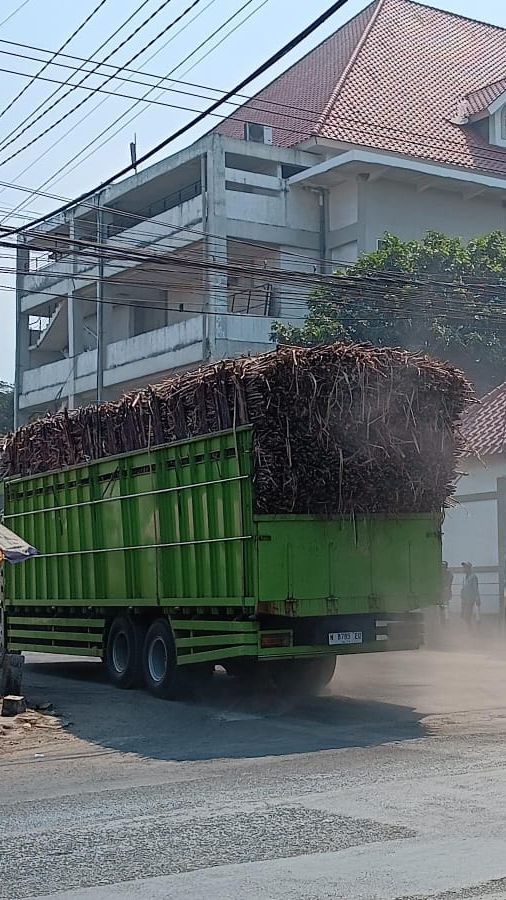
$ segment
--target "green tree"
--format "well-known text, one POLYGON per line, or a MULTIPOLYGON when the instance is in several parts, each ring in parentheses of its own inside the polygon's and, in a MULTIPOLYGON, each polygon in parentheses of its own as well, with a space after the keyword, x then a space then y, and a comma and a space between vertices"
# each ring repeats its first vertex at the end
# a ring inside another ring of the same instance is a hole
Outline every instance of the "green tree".
POLYGON ((6 382, 0 381, 0 436, 8 433, 13 428, 14 406, 13 397, 14 399, 13 387, 6 382))
POLYGON ((488 390, 506 377, 506 235, 498 231, 465 243, 436 232, 428 232, 421 241, 405 241, 387 232, 379 250, 362 256, 355 264, 339 269, 326 285, 310 296, 308 317, 301 328, 276 322, 272 336, 277 342, 308 346, 342 338, 360 342, 368 341, 380 346, 400 346, 415 350, 420 349, 447 360, 464 369, 479 391, 488 390))

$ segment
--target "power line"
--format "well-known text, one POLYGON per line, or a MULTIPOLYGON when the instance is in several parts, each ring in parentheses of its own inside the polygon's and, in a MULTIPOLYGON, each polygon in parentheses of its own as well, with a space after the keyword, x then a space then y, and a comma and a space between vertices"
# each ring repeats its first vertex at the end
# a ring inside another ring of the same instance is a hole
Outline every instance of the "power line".
MULTIPOLYGON (((41 132, 0 162, 0 165, 4 165, 36 143, 91 99, 88 95, 76 104, 72 108, 41 132)), ((136 59, 153 45, 168 31, 178 23, 188 13, 203 0, 192 0, 191 4, 143 47, 131 57, 127 64, 136 59)), ((108 58, 133 38, 138 31, 159 12, 169 4, 172 0, 163 0, 161 6, 140 26, 114 50, 109 54, 108 58)), ((4 150, 21 136, 23 131, 16 136, 12 142, 3 145, 0 150, 4 150)), ((91 74, 86 72, 85 78, 79 83, 73 86, 73 90, 82 86, 83 81, 91 74)), ((111 75, 104 80, 100 88, 111 81, 113 76, 111 75)), ((47 111, 39 116, 31 125, 48 113, 55 103, 47 111)), ((92 93, 96 93, 99 89, 95 87, 92 93)), ((118 67, 119 72, 122 67, 118 67)))
MULTIPOLYGON (((309 108, 301 104, 294 105, 281 101, 263 99, 257 95, 254 96, 238 93, 238 96, 244 99, 246 103, 250 102, 255 104, 255 110, 258 111, 258 104, 266 105, 269 107, 278 107, 283 111, 288 109, 296 111, 298 113, 303 112, 307 113, 311 116, 320 116, 322 111, 309 108)), ((401 135, 408 133, 413 136, 421 137, 427 140, 426 134, 403 128, 396 126, 381 125, 381 131, 393 131, 401 135)), ((157 79, 160 84, 164 81, 169 81, 169 75, 163 76, 152 73, 148 73, 141 70, 124 67, 124 71, 151 78, 157 79)), ((190 82, 186 82, 175 79, 170 79, 171 84, 177 83, 202 90, 209 90, 215 93, 223 93, 222 89, 190 82)), ((364 125, 378 129, 377 123, 373 123, 362 120, 353 119, 345 116, 340 116, 340 122, 353 125, 364 125)), ((43 53, 49 53, 52 52, 42 48, 24 44, 18 42, 10 41, 0 39, 0 43, 2 43, 24 48, 36 50, 43 53)), ((461 147, 458 141, 429 138, 432 143, 446 149, 449 144, 461 147)), ((487 149, 487 157, 482 156, 478 158, 490 158, 504 161, 504 153, 497 151, 487 149)), ((88 60, 68 54, 60 54, 65 57, 86 63, 88 60)), ((144 85, 149 83, 136 81, 135 79, 126 79, 120 78, 121 81, 128 81, 144 85)), ((112 64, 104 63, 97 63, 98 66, 104 66, 108 68, 116 68, 112 64)), ((66 63, 56 63, 54 64, 65 68, 69 67, 66 63)), ((176 88, 167 88, 166 90, 174 92, 176 88)), ((6 51, 0 51, 1 52, 16 56, 21 54, 10 54, 6 51)), ((313 120, 308 118, 304 119, 300 120, 308 122, 313 120)), ((189 94, 193 96, 205 96, 200 94, 189 94)), ((282 130, 287 130, 282 126, 278 126, 282 130)), ((272 108, 265 111, 272 112, 272 108)), ((179 90, 180 93, 188 93, 179 90)), ((235 114, 231 118, 236 119, 235 114)), ((94 60, 89 60, 90 64, 94 60)), ((244 105, 238 103, 237 106, 244 105)), ((212 99, 207 96, 206 99, 212 99)))
MULTIPOLYGON (((336 12, 346 4, 349 0, 336 0, 329 8, 259 66, 249 75, 244 78, 223 96, 214 102, 210 106, 143 155, 136 162, 140 165, 182 136, 218 109, 221 105, 232 97, 282 59, 330 18, 336 12)), ((134 168, 134 164, 130 163, 92 189, 82 193, 69 204, 65 204, 49 214, 41 217, 33 222, 33 226, 78 204, 102 190, 134 168)), ((26 226, 22 226, 9 230, 8 234, 15 234, 24 230, 26 226)))
MULTIPOLYGON (((193 112, 200 112, 200 110, 190 107, 186 104, 182 105, 156 99, 148 99, 146 94, 140 97, 115 90, 111 91, 104 90, 103 88, 84 85, 77 85, 78 89, 87 91, 92 94, 97 93, 104 93, 107 97, 111 96, 134 100, 134 104, 116 120, 116 122, 130 111, 134 107, 140 103, 152 104, 178 110, 193 112)), ((114 123, 111 124, 94 139, 52 176, 48 180, 45 184, 53 181, 54 177, 62 171, 112 127, 114 123)), ((194 92, 174 88, 169 91, 173 93, 178 93, 200 99, 214 99, 211 97, 194 92)), ((299 136, 302 129, 283 125, 276 125, 276 129, 283 132, 299 136)), ((504 155, 494 154, 492 150, 487 156, 478 156, 474 158, 488 159, 491 161, 496 161, 506 162, 504 155)), ((306 117, 291 114, 291 121, 300 122, 305 125, 308 125, 314 121, 306 117)), ((30 74, 0 67, 0 72, 30 78, 30 74)), ((40 80, 61 85, 66 83, 53 78, 44 76, 40 76, 40 80)), ((222 105, 231 105, 235 107, 239 107, 239 111, 245 106, 232 100, 221 101, 222 105)), ((249 120, 246 118, 242 118, 235 113, 230 116, 235 120, 246 124, 249 120)), ((403 132, 402 141, 407 144, 412 144, 416 143, 405 137, 409 132, 403 132)), ((134 84, 146 85, 149 83, 129 79, 134 84)), ((384 126, 376 126, 373 127, 380 132, 386 130, 384 126)), ((221 113, 209 113, 214 117, 223 118, 221 113)), ((356 120, 352 122, 353 126, 362 125, 356 120)), ((268 0, 263 0, 261 5, 265 5, 268 0)), ((157 86, 151 86, 149 93, 157 86)), ((428 144, 426 149, 431 149, 430 144, 428 144)), ((164 93, 170 89, 163 89, 164 93)), ((195 0, 195 2, 200 2, 200 0, 195 0)), ((346 123, 344 119, 340 121, 346 123)), ((47 130, 52 130, 52 126, 47 130)), ((26 148, 21 148, 20 152, 26 148)), ((123 81, 127 79, 120 79, 123 81)), ((367 134, 367 127, 365 131, 367 134)))
MULTIPOLYGON (((256 250, 265 250, 272 253, 273 245, 263 244, 243 238, 228 238, 188 226, 181 226, 178 230, 195 235, 199 240, 207 236, 212 237, 224 243, 238 244, 251 247, 256 250)), ((348 269, 350 265, 349 260, 341 260, 337 259, 329 260, 318 257, 305 255, 299 252, 284 250, 283 255, 294 259, 303 260, 313 265, 320 263, 333 267, 340 266, 348 269)), ((98 210, 110 212, 125 218, 137 221, 150 222, 152 217, 129 212, 104 205, 83 203, 94 212, 98 210)), ((40 237, 51 242, 51 246, 38 247, 40 253, 47 253, 57 242, 68 243, 70 239, 62 235, 50 236, 41 232, 40 237)), ((176 225, 169 223, 157 223, 173 232, 168 236, 172 240, 178 239, 176 225)), ((57 200, 66 200, 67 198, 45 192, 40 192, 42 196, 57 200)), ((141 234, 160 239, 160 234, 144 230, 141 234)), ((124 242, 128 241, 128 237, 123 238, 119 234, 114 240, 124 242)), ((395 276, 399 273, 390 271, 382 274, 383 279, 391 274, 395 276)), ((34 192, 34 189, 26 187, 18 188, 30 193, 34 192)), ((113 245, 105 245, 111 251, 120 249, 113 245)), ((12 244, 13 249, 19 245, 12 244)), ((0 181, 0 185, 7 183, 0 181)), ((186 247, 188 242, 184 242, 186 247)))
MULTIPOLYGON (((21 177, 35 165, 86 119, 90 116, 101 106, 106 102, 108 98, 104 97, 88 111, 53 143, 23 169, 16 177, 15 181, 21 177)), ((171 43, 216 2, 216 0, 209 0, 201 9, 176 31, 156 50, 147 58, 146 62, 149 62, 157 56, 171 43)), ((40 187, 42 188, 51 183, 54 176, 50 176, 40 187)), ((23 201, 15 207, 16 211, 26 206, 26 201, 23 201)), ((65 165, 58 170, 57 174, 65 168, 65 165)), ((111 64, 106 64, 113 68, 117 68, 111 64)), ((3 191, 4 190, 0 190, 0 195, 3 191)), ((0 223, 3 224, 4 218, 0 223)))
MULTIPOLYGON (((0 151, 7 142, 14 134, 13 141, 39 119, 30 120, 51 100, 60 92, 61 88, 59 87, 46 98, 13 129, 0 141, 0 151), (28 123, 27 128, 23 128, 28 123)), ((121 25, 117 27, 113 33, 94 51, 94 55, 102 49, 134 18, 151 0, 143 0, 140 4, 134 11, 121 25)), ((71 88, 58 102, 63 101, 71 92, 71 88)), ((74 73, 71 73, 67 80, 68 84, 74 73)), ((52 104, 51 108, 57 104, 52 104)))
MULTIPOLYGON (((200 110, 184 105, 179 105, 155 99, 149 99, 145 96, 139 97, 114 90, 109 91, 99 87, 94 87, 81 84, 75 87, 93 94, 102 93, 108 96, 113 96, 136 101, 135 105, 142 102, 168 108, 193 112, 200 112, 200 110)), ((179 93, 199 99, 214 99, 214 98, 194 92, 185 91, 178 89, 171 89, 175 93, 179 93)), ((0 72, 28 78, 32 77, 27 73, 0 67, 0 72)), ((39 80, 50 83, 64 85, 63 81, 46 76, 36 76, 39 80)), ((291 128, 287 126, 279 126, 279 130, 299 135, 300 129, 291 128)), ((223 101, 223 105, 243 106, 235 101, 223 101)), ((295 121, 299 120, 307 123, 309 119, 296 116, 292 116, 295 121)), ((132 83, 146 86, 149 83, 132 80, 132 83)), ((222 115, 218 113, 211 114, 221 119, 222 115)), ((269 0, 263 0, 262 6, 266 4, 269 0)), ((152 85, 151 90, 155 89, 157 85, 152 85)), ((128 114, 131 108, 123 114, 128 114)), ((52 126, 47 130, 51 130, 55 126, 52 126)), ((96 141, 105 131, 95 139, 96 141)), ((247 121, 245 118, 238 121, 247 121)), ((10 160, 5 160, 2 165, 10 160)), ((195 3, 201 0, 194 0, 195 3)), ((21 148, 20 152, 26 148, 21 148)), ((92 146, 88 143, 87 147, 92 146)))
MULTIPOLYGON (((430 307, 428 311, 416 309, 403 309, 401 304, 397 306, 391 304, 386 309, 384 304, 385 296, 370 289, 362 287, 357 295, 357 299, 373 302, 380 298, 383 302, 383 316, 377 310, 377 318, 371 318, 369 310, 363 315, 367 322, 385 324, 384 315, 389 314, 409 321, 419 319, 427 320, 428 312, 433 321, 449 320, 463 322, 470 325, 467 309, 446 306, 437 310, 430 307)), ((190 308, 184 309, 184 304, 180 304, 176 307, 168 306, 166 301, 122 300, 115 298, 110 299, 80 296, 75 294, 74 299, 96 306, 97 303, 108 305, 182 313, 190 317, 208 312, 213 315, 260 318, 266 319, 265 313, 257 314, 250 312, 234 312, 228 309, 204 307, 204 298, 202 298, 202 309, 190 308)), ((305 321, 308 315, 306 305, 293 295, 292 308, 304 310, 303 315, 295 317, 292 312, 287 315, 284 311, 277 313, 277 318, 305 321)), ((479 314, 473 306, 477 321, 489 320, 498 324, 506 324, 506 313, 502 315, 484 310, 479 314)), ((142 286, 152 288, 161 286, 150 282, 128 282, 96 278, 92 280, 125 287, 129 286, 136 287, 142 286)), ((164 282, 161 287, 172 290, 185 289, 184 285, 174 285, 164 282)), ((332 306, 339 310, 340 304, 338 299, 322 301, 322 304, 332 306)), ((50 291, 39 290, 38 293, 54 298, 54 294, 50 291)), ((10 275, 13 270, 3 266, 0 272, 10 275)), ((7 290, 16 291, 15 286, 3 285, 1 287, 7 290)), ((76 274, 70 277, 76 280, 87 276, 76 274)), ((34 312, 32 318, 40 318, 34 312)), ((286 298, 282 297, 283 307, 286 298)), ((344 321, 348 317, 344 313, 344 321)))
MULTIPOLYGON (((140 103, 140 99, 120 115, 77 153, 54 173, 43 183, 42 188, 58 180, 57 176, 64 171, 88 149, 109 131, 140 103)), ((246 0, 239 9, 230 16, 195 48, 181 61, 174 67, 170 71, 166 77, 169 77, 190 59, 203 47, 211 40, 245 9, 250 6, 253 0, 246 0)), ((203 54, 185 70, 183 74, 186 74, 191 71, 208 56, 216 50, 224 41, 263 7, 269 0, 262 0, 262 2, 247 16, 240 22, 227 32, 225 36, 207 51, 203 54)), ((142 110, 140 112, 130 117, 127 122, 115 131, 107 140, 111 139, 133 121, 141 114, 142 110)), ((87 154, 81 162, 88 158, 101 148, 105 142, 102 142, 95 150, 87 154)), ((171 41, 167 41, 156 53, 149 57, 147 61, 149 61, 171 41)), ((145 93, 144 97, 147 97, 156 88, 156 84, 145 93)), ((82 163, 78 163, 71 168, 67 174, 75 170, 82 163)), ((95 110, 104 102, 108 99, 106 98, 94 107, 95 110)), ((211 4, 209 2, 202 12, 206 10, 211 4)), ((30 168, 32 164, 24 170, 22 174, 30 168)), ((199 14, 198 14, 188 24, 195 20, 199 14)), ((164 92, 160 91, 159 96, 164 92)), ((182 29, 175 34, 179 34, 182 29)), ((80 124, 81 120, 76 124, 80 124)))
MULTIPOLYGON (((168 268, 207 272, 212 271, 219 274, 261 277, 265 280, 284 283, 288 281, 295 282, 306 288, 331 288, 335 290, 356 289, 363 291, 365 285, 379 285, 381 299, 386 302, 385 291, 386 287, 394 287, 416 286, 423 289, 426 293, 435 287, 457 290, 458 311, 467 303, 467 309, 475 313, 476 307, 460 296, 464 286, 461 281, 443 281, 428 275, 424 280, 417 274, 396 273, 395 277, 381 272, 372 274, 364 273, 360 274, 312 275, 301 271, 273 269, 251 265, 238 265, 233 261, 222 262, 190 259, 186 256, 164 257, 136 249, 118 252, 116 248, 75 239, 67 242, 72 248, 83 247, 77 255, 95 261, 104 258, 104 248, 108 253, 104 260, 113 266, 117 260, 141 263, 153 263, 159 268, 143 270, 164 274, 168 268)), ((482 278, 473 280, 466 278, 466 286, 478 292, 488 291, 486 297, 490 300, 490 290, 494 290, 494 299, 497 299, 497 290, 506 293, 506 284, 482 278)), ((0 241, 0 246, 11 247, 17 246, 5 241, 0 241)), ((439 292, 433 295, 439 304, 443 301, 439 292)), ((62 277, 73 277, 68 273, 62 273, 62 277)), ((47 273, 47 277, 54 277, 54 273, 47 273)), ((323 299, 322 303, 328 303, 329 299, 323 299)), ((71 253, 75 254, 74 248, 71 253)))
MULTIPOLYGON (((40 102, 38 106, 30 113, 0 141, 0 150, 2 149, 3 143, 14 135, 13 140, 16 140, 18 131, 28 122, 27 129, 34 123, 30 121, 46 104, 60 93, 62 87, 58 87, 50 95, 40 102)), ((99 52, 104 47, 132 21, 135 17, 151 0, 142 0, 141 4, 130 14, 126 20, 113 31, 111 35, 96 48, 94 54, 99 52)), ((67 79, 67 83, 70 83, 74 73, 71 73, 67 79)), ((59 102, 65 99, 71 91, 61 97, 59 102)))
POLYGON ((29 88, 53 62, 57 56, 61 54, 62 50, 70 44, 73 39, 89 22, 108 0, 101 0, 98 4, 66 40, 59 49, 53 53, 49 60, 45 61, 43 65, 37 73, 31 76, 30 80, 18 93, 0 112, 0 120, 24 94, 29 88))
MULTIPOLYGON (((152 78, 159 78, 158 83, 152 84, 149 82, 129 77, 125 78, 116 74, 111 76, 112 80, 118 80, 123 83, 130 82, 128 83, 149 87, 150 91, 140 97, 138 97, 118 92, 116 88, 114 91, 104 91, 99 87, 84 86, 76 85, 84 90, 112 95, 134 100, 136 101, 134 106, 141 102, 152 103, 178 109, 188 109, 188 107, 182 107, 166 102, 161 102, 156 100, 147 100, 147 95, 160 86, 163 81, 168 81, 172 84, 178 84, 192 88, 197 88, 200 90, 185 90, 181 87, 167 87, 162 89, 160 93, 175 93, 200 99, 212 100, 215 99, 212 95, 202 93, 202 91, 209 91, 215 94, 222 90, 208 85, 195 84, 191 82, 186 82, 179 79, 169 79, 170 73, 166 76, 158 76, 138 70, 125 68, 124 72, 130 72, 152 78)), ((247 114, 248 101, 257 104, 263 104, 267 106, 282 107, 283 111, 292 110, 289 117, 292 121, 303 123, 305 125, 310 125, 314 124, 314 118, 320 115, 321 111, 311 109, 301 104, 296 105, 283 103, 280 101, 263 100, 259 97, 238 94, 237 96, 244 98, 247 102, 245 103, 234 100, 227 101, 224 105, 230 105, 236 107, 238 112, 244 109, 247 114)), ((340 124, 363 127, 366 132, 371 129, 381 132, 392 132, 396 135, 402 136, 404 140, 407 136, 423 137, 427 143, 427 136, 409 129, 401 128, 398 126, 378 125, 378 123, 370 123, 364 120, 355 119, 340 115, 339 120, 340 124)), ((486 155, 479 155, 475 158, 504 162, 505 160, 505 155, 503 151, 485 148, 482 148, 486 151, 486 155)), ((430 137, 426 146, 432 146, 446 149, 450 146, 454 145, 461 149, 460 143, 455 140, 444 140, 430 137)), ((87 145, 80 151, 79 155, 96 141, 118 121, 126 115, 132 107, 127 110, 117 119, 87 145)), ((9 51, 0 50, 0 54, 26 59, 33 61, 41 61, 37 58, 9 51)), ((276 130, 299 135, 301 130, 285 125, 278 124, 274 126, 276 130)), ((0 71, 5 73, 28 78, 33 77, 28 73, 22 72, 6 68, 2 68, 0 71)), ((277 114, 277 110, 267 109, 263 110, 256 107, 250 107, 256 112, 261 111, 267 114, 272 113, 277 114)), ((235 113, 231 113, 230 119, 234 121, 246 122, 250 120, 241 118, 235 113)), ((56 62, 51 64, 66 69, 72 67, 65 63, 60 63, 56 62)), ((49 77, 43 80, 59 84, 66 84, 63 82, 49 77)), ((119 70, 115 66, 108 64, 108 67, 113 68, 118 72, 119 70)), ((59 174, 62 169, 68 167, 68 163, 55 174, 59 174)), ((268 0, 264 0, 261 6, 265 5, 268 0)), ((176 67, 177 68, 183 64, 185 60, 176 67)), ((73 69, 73 71, 79 71, 79 69, 73 69)), ((407 143, 414 143, 408 140, 407 143)), ((197 51, 192 51, 192 55, 197 51)), ((39 77, 37 74, 34 78, 39 77)), ((51 180, 55 177, 51 176, 51 180)))
POLYGON ((0 28, 13 18, 19 12, 27 5, 30 0, 25 0, 0 22, 0 28))

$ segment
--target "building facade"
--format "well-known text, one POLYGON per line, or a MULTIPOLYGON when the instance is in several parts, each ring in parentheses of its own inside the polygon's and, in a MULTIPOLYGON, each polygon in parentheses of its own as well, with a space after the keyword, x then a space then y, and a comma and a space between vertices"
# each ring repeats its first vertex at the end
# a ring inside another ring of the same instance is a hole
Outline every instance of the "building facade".
POLYGON ((313 278, 378 247, 385 230, 409 240, 437 230, 466 239, 495 230, 506 230, 506 31, 404 0, 377 0, 195 144, 107 189, 81 205, 20 234, 17 253, 16 422, 20 424, 49 410, 117 397, 125 390, 161 379, 167 374, 226 356, 270 350, 273 321, 301 321, 313 278))
POLYGON ((504 613, 506 562, 506 382, 488 394, 464 417, 463 430, 468 449, 461 463, 462 476, 458 483, 455 506, 447 511, 443 527, 443 550, 445 558, 454 573, 452 606, 455 612, 460 609, 460 591, 463 577, 461 561, 471 561, 479 580, 483 616, 499 617, 504 622, 504 613))

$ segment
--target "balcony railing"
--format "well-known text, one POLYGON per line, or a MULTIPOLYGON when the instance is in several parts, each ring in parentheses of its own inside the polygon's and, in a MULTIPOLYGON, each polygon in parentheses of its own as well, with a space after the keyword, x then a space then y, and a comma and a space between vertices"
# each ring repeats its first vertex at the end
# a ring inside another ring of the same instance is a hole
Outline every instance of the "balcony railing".
POLYGON ((253 314, 265 316, 271 316, 273 313, 273 286, 269 283, 247 288, 242 288, 229 293, 229 301, 228 306, 230 312, 253 314))
POLYGON ((107 238, 113 237, 137 224, 144 219, 155 218, 163 213, 199 196, 202 192, 202 185, 200 179, 165 197, 158 200, 134 213, 125 213, 123 216, 119 210, 118 215, 113 217, 113 222, 108 224, 106 230, 106 234, 107 238))

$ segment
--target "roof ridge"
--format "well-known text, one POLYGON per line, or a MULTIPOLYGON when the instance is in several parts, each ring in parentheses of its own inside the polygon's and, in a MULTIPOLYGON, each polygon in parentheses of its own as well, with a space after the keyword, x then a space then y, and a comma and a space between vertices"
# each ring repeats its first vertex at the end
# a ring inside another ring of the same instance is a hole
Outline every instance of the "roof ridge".
MULTIPOLYGON (((320 126, 324 124, 325 120, 333 106, 348 76, 356 61, 361 50, 369 35, 381 9, 385 4, 387 0, 373 0, 373 3, 378 3, 373 13, 354 49, 347 64, 337 82, 332 93, 315 126, 316 133, 320 126)), ((373 5, 372 2, 369 6, 373 5)))

